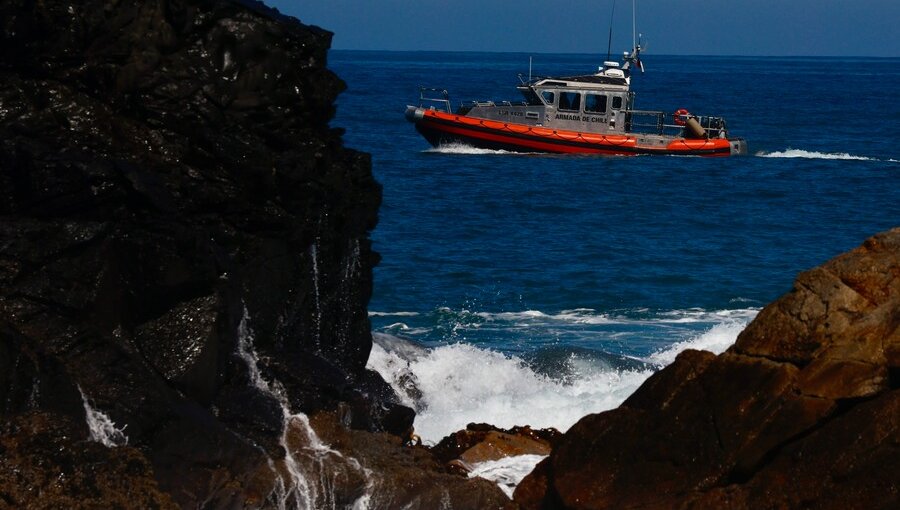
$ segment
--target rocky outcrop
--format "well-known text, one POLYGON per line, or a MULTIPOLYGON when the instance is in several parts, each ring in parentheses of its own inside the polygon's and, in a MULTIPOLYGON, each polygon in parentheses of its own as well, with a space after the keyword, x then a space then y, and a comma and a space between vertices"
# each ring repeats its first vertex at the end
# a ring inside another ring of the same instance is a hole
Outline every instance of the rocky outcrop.
MULTIPOLYGON (((58 486, 73 491, 125 469, 144 482, 140 501, 209 507, 264 506, 278 496, 272 487, 285 480, 285 407, 307 413, 345 408, 346 425, 359 430, 405 434, 413 417, 376 373, 364 369, 372 342, 366 310, 376 256, 367 235, 376 224, 381 188, 372 175, 368 156, 342 147, 340 131, 327 127, 343 83, 325 67, 330 33, 284 17, 256 2, 197 0, 90 0, 83 2, 9 0, 0 5, 0 325, 0 414, 5 448, 26 466, 62 462, 71 483, 58 486), (127 436, 128 451, 103 454, 99 444, 86 445, 86 398, 127 436), (56 457, 28 434, 75 447, 56 457), (259 375, 252 372, 243 346, 252 346, 259 375), (267 393, 259 382, 259 376, 273 385, 267 393), (105 469, 94 460, 113 459, 105 469)), ((25 494, 33 499, 47 472, 34 467, 33 476, 0 478, 0 501, 19 507, 25 494)), ((102 482, 98 499, 114 501, 113 485, 102 482)))
POLYGON ((138 450, 129 447, 109 448, 97 442, 83 441, 86 432, 84 422, 73 422, 67 417, 49 413, 33 412, 3 422, 0 436, 0 508, 148 508, 177 509, 169 496, 160 491, 145 457, 138 450))
POLYGON ((444 438, 430 449, 437 459, 454 471, 469 472, 474 464, 518 455, 538 455, 545 456, 549 454, 554 443, 562 434, 554 428, 536 429, 526 426, 503 429, 487 424, 469 423, 467 427, 444 438))
POLYGON ((353 430, 341 425, 340 413, 329 412, 316 414, 310 421, 325 442, 345 456, 356 459, 372 471, 367 507, 374 509, 390 509, 429 510, 443 508, 482 510, 515 510, 519 508, 501 490, 496 483, 480 478, 467 478, 465 473, 451 472, 432 451, 422 446, 402 447, 400 437, 384 434, 374 434, 353 430))
POLYGON ((792 291, 764 309, 727 352, 717 356, 705 352, 685 351, 673 364, 653 376, 618 409, 584 418, 567 432, 552 453, 518 486, 514 499, 527 509, 720 508, 895 508, 900 506, 900 281, 900 228, 870 238, 860 247, 798 276, 792 291))

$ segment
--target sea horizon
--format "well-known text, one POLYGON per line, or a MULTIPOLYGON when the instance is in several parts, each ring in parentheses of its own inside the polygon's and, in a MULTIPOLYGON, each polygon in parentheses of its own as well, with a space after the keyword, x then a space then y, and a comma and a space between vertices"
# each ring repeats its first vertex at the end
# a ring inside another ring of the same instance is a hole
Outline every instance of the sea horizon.
MULTIPOLYGON (((692 54, 656 53, 648 50, 642 54, 642 60, 655 57, 713 58, 718 59, 736 58, 741 59, 770 59, 774 60, 787 59, 832 60, 848 60, 852 59, 873 60, 895 60, 900 59, 900 55, 861 55, 857 54, 835 55, 815 55, 793 54, 768 55, 740 54, 692 54)), ((423 54, 436 53, 463 54, 500 54, 552 56, 557 55, 575 55, 579 56, 602 55, 606 52, 599 50, 595 52, 588 51, 578 52, 537 52, 490 50, 460 50, 444 49, 440 50, 424 49, 388 50, 353 48, 331 48, 328 53, 341 52, 384 53, 419 53, 423 54)), ((613 51, 609 56, 614 60, 620 59, 621 51, 613 51)))

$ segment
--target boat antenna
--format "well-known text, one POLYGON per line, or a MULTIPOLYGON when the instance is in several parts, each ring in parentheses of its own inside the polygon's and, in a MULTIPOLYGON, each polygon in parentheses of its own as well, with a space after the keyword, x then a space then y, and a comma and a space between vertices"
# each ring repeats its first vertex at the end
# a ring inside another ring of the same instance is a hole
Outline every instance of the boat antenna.
POLYGON ((636 4, 636 0, 632 0, 633 5, 632 7, 633 29, 633 48, 637 48, 636 26, 636 10, 635 6, 636 4))
POLYGON ((632 65, 637 66, 643 74, 644 68, 640 58, 640 54, 642 50, 642 36, 639 36, 636 31, 636 0, 632 0, 632 11, 633 33, 633 45, 631 53, 625 51, 623 70, 630 71, 632 65))
POLYGON ((532 80, 532 56, 529 56, 529 82, 533 81, 532 80))
POLYGON ((610 18, 608 45, 607 57, 606 60, 609 61, 611 57, 611 44, 613 28, 613 21, 615 10, 616 0, 613 0, 611 17, 610 18))

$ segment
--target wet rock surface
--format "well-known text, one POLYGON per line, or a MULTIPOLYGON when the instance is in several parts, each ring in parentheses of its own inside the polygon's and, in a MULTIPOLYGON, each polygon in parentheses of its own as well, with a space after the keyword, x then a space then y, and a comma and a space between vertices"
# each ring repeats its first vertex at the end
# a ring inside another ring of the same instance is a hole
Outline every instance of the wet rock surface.
POLYGON ((428 448, 421 446, 403 446, 401 439, 393 435, 368 433, 351 429, 343 424, 340 413, 319 413, 310 420, 322 439, 344 456, 356 459, 371 470, 369 481, 372 487, 371 496, 368 502, 371 508, 426 510, 440 508, 500 510, 514 510, 518 508, 501 490, 496 483, 480 478, 467 478, 465 474, 451 472, 438 456, 428 448))
POLYGON ((691 350, 680 354, 673 364, 653 376, 617 409, 583 418, 565 434, 553 451, 518 487, 514 499, 527 509, 682 508, 894 508, 900 505, 900 427, 897 343, 900 339, 900 228, 870 238, 861 246, 797 277, 793 290, 765 308, 738 338, 735 345, 720 356, 691 350))
MULTIPOLYGON (((377 257, 367 235, 375 225, 382 192, 373 177, 368 156, 342 147, 341 132, 327 127, 343 84, 325 65, 331 34, 282 16, 257 2, 188 0, 91 0, 80 2, 10 0, 0 5, 0 324, 0 416, 5 440, 13 436, 22 463, 67 462, 74 469, 60 491, 80 491, 100 474, 87 471, 103 445, 89 442, 86 427, 56 428, 51 423, 85 423, 82 393, 128 437, 128 451, 110 450, 111 469, 137 458, 135 480, 147 480, 147 506, 268 507, 280 496, 272 490, 284 472, 283 408, 272 392, 261 391, 238 351, 241 335, 251 334, 261 376, 276 385, 293 412, 314 413, 347 404, 348 425, 361 430, 402 434, 409 429, 414 413, 400 404, 388 385, 365 367, 372 340, 366 311, 377 257), (46 426, 33 432, 64 445, 58 459, 13 425, 37 412, 46 426), (151 480, 165 496, 156 497, 151 480)), ((0 501, 15 501, 41 481, 41 475, 0 481, 0 501)), ((111 488, 96 497, 114 502, 111 488)))
POLYGON ((501 459, 507 457, 523 455, 548 455, 552 447, 562 434, 554 428, 535 429, 525 426, 503 429, 487 424, 470 423, 465 430, 458 431, 444 438, 430 450, 438 459, 452 470, 468 472, 475 463, 501 459))
POLYGON ((127 447, 108 448, 98 443, 84 440, 87 431, 83 422, 73 422, 66 418, 51 413, 31 412, 3 422, 0 432, 0 508, 146 508, 173 509, 177 508, 169 496, 160 491, 146 458, 136 449, 127 447))

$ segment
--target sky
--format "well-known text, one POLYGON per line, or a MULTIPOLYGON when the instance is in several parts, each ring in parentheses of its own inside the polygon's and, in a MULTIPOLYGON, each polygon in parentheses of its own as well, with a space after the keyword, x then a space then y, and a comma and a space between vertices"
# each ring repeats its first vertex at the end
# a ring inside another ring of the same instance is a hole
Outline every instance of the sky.
MULTIPOLYGON (((416 51, 426 50, 549 53, 594 53, 606 50, 613 0, 264 0, 267 4, 308 24, 318 25, 335 33, 332 45, 334 49, 416 51)), ((648 51, 668 55, 826 56, 855 56, 900 57, 900 0, 636 0, 637 31, 643 34, 648 51)), ((616 0, 612 50, 620 52, 630 48, 632 36, 631 0, 616 0)))

